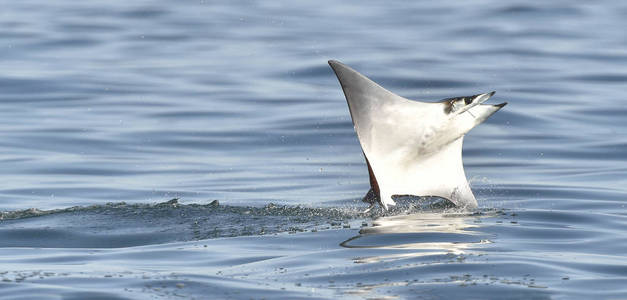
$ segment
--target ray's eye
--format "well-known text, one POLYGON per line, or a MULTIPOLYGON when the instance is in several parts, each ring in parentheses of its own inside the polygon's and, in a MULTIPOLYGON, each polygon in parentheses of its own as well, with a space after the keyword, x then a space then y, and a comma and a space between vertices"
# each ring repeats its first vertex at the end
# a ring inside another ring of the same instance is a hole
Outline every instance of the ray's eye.
POLYGON ((470 97, 463 98, 464 101, 466 105, 468 105, 472 103, 472 99, 471 97, 470 97))

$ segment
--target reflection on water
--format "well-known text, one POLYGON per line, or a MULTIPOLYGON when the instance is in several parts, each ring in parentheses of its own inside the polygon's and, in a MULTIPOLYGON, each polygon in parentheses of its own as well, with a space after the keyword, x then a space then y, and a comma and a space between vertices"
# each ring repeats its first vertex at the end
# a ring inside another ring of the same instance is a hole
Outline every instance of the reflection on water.
POLYGON ((349 248, 411 249, 417 252, 403 253, 396 255, 387 255, 380 257, 359 258, 356 262, 376 262, 391 258, 453 253, 462 254, 465 249, 489 242, 488 236, 483 235, 474 230, 470 231, 469 229, 479 227, 477 219, 487 216, 479 213, 472 214, 459 212, 450 213, 432 212, 424 212, 422 213, 382 217, 373 221, 373 226, 362 228, 357 235, 341 243, 341 246, 349 248))
MULTIPOLYGON (((353 258, 354 264, 369 264, 402 265, 401 269, 410 269, 419 266, 458 264, 463 262, 469 249, 475 249, 480 245, 491 243, 488 236, 481 233, 477 230, 481 225, 480 219, 491 216, 492 214, 460 212, 428 211, 424 212, 381 217, 374 220, 371 227, 363 227, 357 235, 339 244, 345 248, 364 249, 379 249, 384 251, 379 254, 370 256, 362 256, 353 258)), ((470 275, 466 274, 442 279, 390 280, 382 277, 378 282, 370 284, 358 284, 345 293, 352 295, 359 295, 365 297, 388 298, 389 296, 379 295, 377 291, 383 288, 407 287, 415 285, 441 283, 464 285, 475 281, 470 275)))
POLYGON ((407 215, 391 216, 379 218, 373 221, 373 227, 362 229, 359 233, 366 234, 399 233, 430 232, 455 233, 463 234, 470 233, 466 229, 470 227, 476 227, 476 224, 470 224, 467 222, 481 215, 464 212, 455 213, 425 212, 424 213, 407 215))
MULTIPOLYGON (((349 295, 358 295, 366 298, 389 299, 412 298, 421 294, 430 294, 434 291, 441 295, 448 295, 455 299, 460 293, 469 293, 468 298, 487 299, 489 294, 499 295, 496 299, 549 299, 551 294, 546 292, 547 286, 539 283, 535 277, 541 275, 528 267, 509 262, 507 258, 503 261, 487 259, 486 254, 499 249, 498 245, 493 242, 497 239, 497 233, 508 228, 520 228, 518 223, 509 219, 519 215, 499 210, 484 210, 472 212, 432 210, 415 213, 381 217, 374 220, 371 227, 363 227, 357 235, 346 240, 339 245, 357 253, 364 252, 368 254, 351 258, 356 269, 370 276, 366 283, 358 282, 343 292, 349 295), (502 296, 504 290, 516 292, 502 296), (370 268, 376 268, 376 272, 369 272, 370 268), (398 294, 389 292, 395 290, 398 294)), ((550 275, 562 280, 569 277, 559 273, 550 275)))

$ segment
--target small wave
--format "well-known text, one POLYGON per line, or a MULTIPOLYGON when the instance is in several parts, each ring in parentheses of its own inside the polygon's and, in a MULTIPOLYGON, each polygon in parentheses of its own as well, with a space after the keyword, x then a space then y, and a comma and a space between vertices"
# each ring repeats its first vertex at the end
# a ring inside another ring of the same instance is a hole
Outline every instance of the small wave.
POLYGON ((220 204, 217 199, 207 204, 184 204, 179 202, 180 198, 174 198, 170 200, 154 204, 137 203, 131 204, 124 202, 111 202, 101 205, 79 206, 57 209, 43 210, 32 208, 21 210, 0 212, 0 220, 12 220, 67 213, 120 213, 132 211, 136 214, 153 214, 157 212, 176 211, 186 214, 194 215, 199 213, 210 214, 230 214, 252 216, 274 216, 297 217, 301 220, 319 217, 342 220, 367 217, 372 218, 384 216, 414 213, 426 210, 446 210, 455 207, 450 203, 442 199, 425 197, 400 196, 396 198, 397 205, 391 207, 387 212, 380 209, 375 209, 364 214, 365 207, 330 207, 318 208, 302 206, 278 205, 270 203, 262 207, 248 206, 233 206, 220 204))
POLYGON ((140 204, 131 204, 124 202, 110 202, 103 205, 79 206, 75 206, 67 208, 46 210, 42 210, 35 208, 31 208, 23 210, 0 212, 0 220, 11 220, 37 217, 56 214, 71 213, 119 213, 132 212, 139 215, 161 213, 172 211, 176 211, 182 213, 181 215, 202 213, 209 214, 233 214, 253 216, 309 216, 313 217, 322 215, 331 217, 344 218, 353 216, 359 211, 349 209, 327 208, 309 208, 301 206, 296 206, 278 205, 271 203, 263 207, 220 205, 219 201, 215 200, 208 204, 184 204, 180 203, 178 197, 168 201, 152 204, 138 203, 140 204))
POLYGON ((42 210, 34 208, 0 213, 0 246, 21 247, 122 247, 152 244, 218 238, 257 235, 365 227, 371 225, 373 220, 382 216, 412 214, 424 211, 444 211, 451 208, 441 201, 413 201, 399 198, 398 205, 386 212, 381 209, 374 209, 367 213, 362 213, 366 206, 350 207, 330 207, 322 208, 269 204, 262 207, 221 205, 217 200, 207 204, 181 204, 177 198, 164 202, 153 204, 130 204, 122 202, 88 206, 78 206, 60 209, 42 210))

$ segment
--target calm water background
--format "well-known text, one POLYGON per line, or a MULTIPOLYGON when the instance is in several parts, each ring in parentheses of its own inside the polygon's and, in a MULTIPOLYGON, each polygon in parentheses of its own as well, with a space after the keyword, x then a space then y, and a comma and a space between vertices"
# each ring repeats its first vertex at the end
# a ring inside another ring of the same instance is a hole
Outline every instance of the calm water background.
POLYGON ((454 1, 389 3, 317 1, 306 4, 289 1, 52 1, 11 1, 0 5, 0 212, 0 292, 3 299, 73 299, 248 298, 578 299, 627 299, 627 97, 627 5, 620 1, 577 2, 481 1, 458 3, 454 1), (457 212, 446 208, 408 207, 383 216, 380 211, 365 216, 360 198, 368 189, 367 172, 339 84, 325 61, 339 59, 400 95, 414 99, 431 100, 497 90, 494 102, 510 103, 465 138, 464 163, 481 208, 475 212, 457 212))

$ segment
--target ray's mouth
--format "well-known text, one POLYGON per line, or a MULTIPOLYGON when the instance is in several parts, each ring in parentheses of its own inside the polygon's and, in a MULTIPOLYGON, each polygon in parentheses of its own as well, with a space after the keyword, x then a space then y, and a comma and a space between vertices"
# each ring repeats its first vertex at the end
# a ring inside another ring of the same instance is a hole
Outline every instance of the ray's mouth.
MULTIPOLYGON (((478 117, 472 113, 471 109, 477 106, 482 105, 496 93, 493 91, 488 93, 480 94, 468 97, 464 97, 463 100, 466 105, 457 111, 458 114, 463 114, 461 113, 468 112, 474 119, 478 117)), ((503 103, 491 105, 491 106, 501 108, 508 104, 504 101, 503 103)), ((488 103, 484 105, 489 105, 488 103)))

